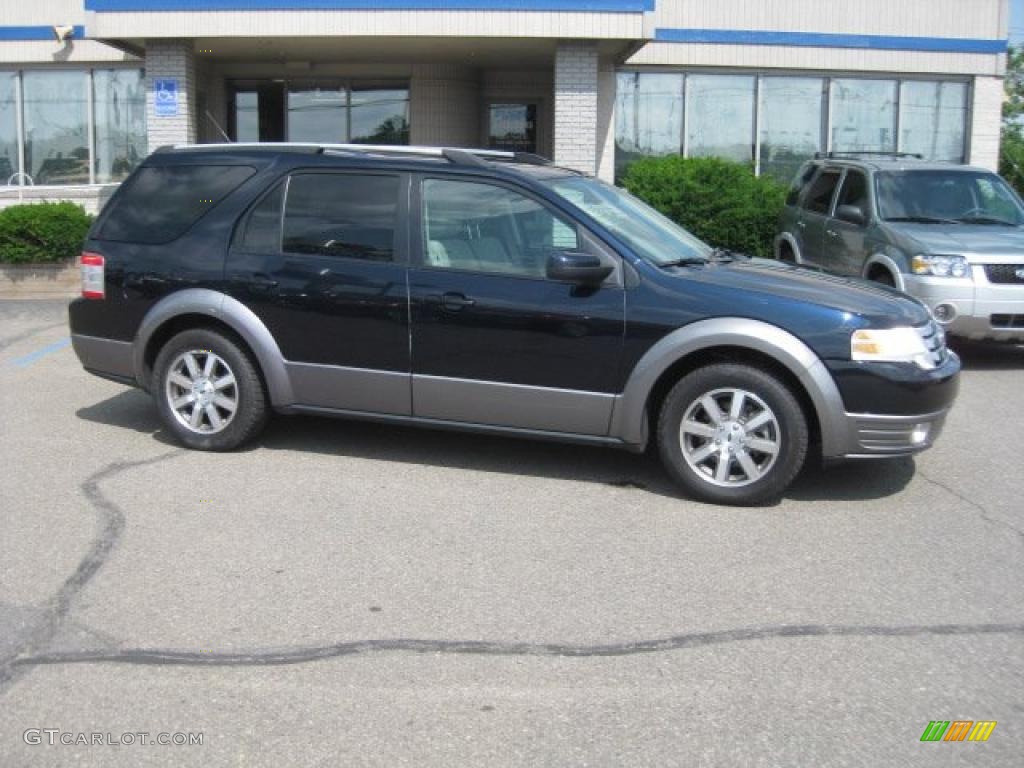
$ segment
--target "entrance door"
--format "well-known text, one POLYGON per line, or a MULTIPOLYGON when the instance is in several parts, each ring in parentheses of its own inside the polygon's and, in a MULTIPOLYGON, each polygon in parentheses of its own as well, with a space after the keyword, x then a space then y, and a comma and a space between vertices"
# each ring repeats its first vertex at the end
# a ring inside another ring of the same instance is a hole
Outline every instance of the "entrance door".
POLYGON ((229 132, 235 142, 277 142, 285 140, 284 106, 285 92, 284 82, 262 80, 260 81, 235 81, 231 84, 229 114, 229 132))
POLYGON ((537 105, 532 103, 496 103, 489 106, 488 145, 493 149, 517 152, 537 153, 537 105))

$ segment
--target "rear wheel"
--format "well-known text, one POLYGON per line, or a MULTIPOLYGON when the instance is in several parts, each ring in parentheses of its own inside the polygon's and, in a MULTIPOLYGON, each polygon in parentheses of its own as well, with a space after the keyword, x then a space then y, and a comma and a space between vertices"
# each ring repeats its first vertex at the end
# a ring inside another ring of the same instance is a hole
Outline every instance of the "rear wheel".
POLYGON ((753 505, 773 500, 782 494, 803 466, 808 446, 807 422, 799 403, 786 385, 769 372, 744 364, 722 363, 700 368, 681 379, 669 393, 659 416, 657 440, 661 458, 669 474, 690 494, 708 502, 740 505, 753 505))
POLYGON ((789 243, 784 241, 779 245, 779 260, 788 263, 795 264, 796 260, 794 252, 792 247, 789 243))
POLYGON ((264 387, 255 364, 244 349, 234 340, 221 333, 207 329, 191 329, 178 334, 169 340, 159 352, 154 367, 153 395, 163 421, 180 442, 193 449, 216 451, 226 451, 236 448, 257 435, 263 428, 269 415, 264 387))

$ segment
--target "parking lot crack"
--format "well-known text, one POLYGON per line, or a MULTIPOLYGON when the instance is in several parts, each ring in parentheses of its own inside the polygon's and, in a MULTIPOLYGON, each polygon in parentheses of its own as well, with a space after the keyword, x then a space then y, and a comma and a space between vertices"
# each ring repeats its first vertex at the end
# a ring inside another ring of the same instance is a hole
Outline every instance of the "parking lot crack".
POLYGON ((96 471, 82 482, 81 491, 97 514, 97 532, 74 571, 67 577, 61 587, 42 605, 39 617, 18 644, 0 656, 0 693, 17 678, 19 671, 26 667, 18 661, 38 653, 45 649, 56 635, 78 596, 104 565, 120 539, 125 523, 125 513, 100 491, 100 483, 132 470, 164 461, 184 453, 183 449, 142 460, 113 462, 96 471))
POLYGON ((445 654, 587 658, 628 656, 675 651, 731 643, 779 639, 818 638, 875 638, 976 636, 999 634, 1024 635, 1024 623, 992 623, 988 624, 946 624, 894 626, 817 624, 795 625, 774 625, 685 634, 608 644, 516 643, 489 641, 404 639, 400 638, 355 641, 319 646, 227 652, 145 648, 41 654, 18 659, 15 663, 18 667, 55 664, 88 663, 114 663, 159 666, 275 666, 384 653, 445 654))
POLYGON ((1016 534, 1021 544, 1024 545, 1024 531, 1006 520, 994 517, 983 505, 946 484, 929 476, 918 468, 918 474, 927 482, 945 491, 975 510, 980 518, 991 525, 1007 529, 1016 534))

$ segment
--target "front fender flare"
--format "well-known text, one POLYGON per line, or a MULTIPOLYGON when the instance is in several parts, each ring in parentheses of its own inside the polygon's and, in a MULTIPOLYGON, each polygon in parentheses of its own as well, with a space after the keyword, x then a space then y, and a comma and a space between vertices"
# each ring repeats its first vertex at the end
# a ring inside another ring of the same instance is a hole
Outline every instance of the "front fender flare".
POLYGON ((847 443, 849 429, 842 397, 831 375, 820 358, 800 339, 779 327, 760 321, 742 318, 714 318, 693 323, 670 333, 652 346, 636 365, 614 407, 610 433, 628 445, 641 446, 647 442, 647 405, 651 392, 661 376, 676 362, 699 351, 716 347, 738 347, 752 350, 769 356, 793 374, 806 391, 812 403, 820 425, 823 455, 837 455, 847 443))
POLYGON ((271 402, 275 407, 283 407, 295 403, 291 384, 280 349, 269 330, 254 312, 239 301, 227 295, 210 289, 192 288, 172 293, 159 301, 147 312, 136 334, 133 345, 133 365, 137 381, 146 383, 145 351, 154 333, 168 321, 186 314, 206 315, 227 325, 243 339, 255 355, 266 381, 271 402))

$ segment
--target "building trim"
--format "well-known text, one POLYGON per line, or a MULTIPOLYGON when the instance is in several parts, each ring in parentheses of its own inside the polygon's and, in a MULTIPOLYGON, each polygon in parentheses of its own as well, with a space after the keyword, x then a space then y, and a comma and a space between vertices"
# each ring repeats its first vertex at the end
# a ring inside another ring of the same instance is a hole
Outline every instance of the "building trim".
POLYGON ((239 11, 282 10, 357 10, 402 11, 415 10, 438 11, 526 11, 559 12, 636 13, 653 12, 656 0, 85 0, 85 10, 98 12, 239 11))
POLYGON ((831 48, 850 48, 954 53, 1001 54, 1008 50, 1008 41, 1004 39, 986 39, 939 37, 918 37, 844 34, 759 30, 694 29, 665 28, 656 28, 654 40, 658 42, 702 44, 759 45, 831 48))
MULTIPOLYGON (((42 40, 55 41, 54 26, 0 26, 0 41, 29 41, 42 40)), ((73 30, 73 39, 80 40, 85 36, 85 28, 81 25, 74 25, 73 30)))

